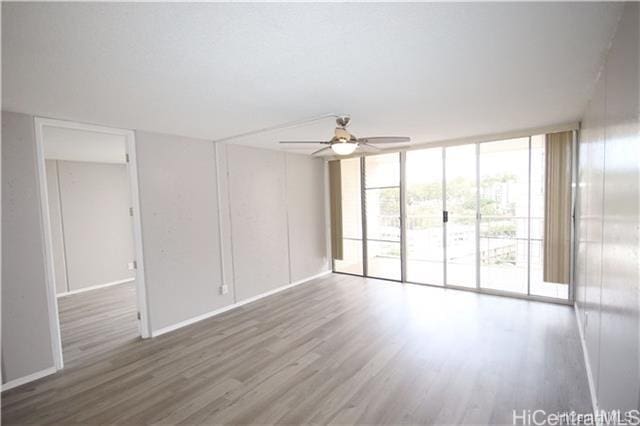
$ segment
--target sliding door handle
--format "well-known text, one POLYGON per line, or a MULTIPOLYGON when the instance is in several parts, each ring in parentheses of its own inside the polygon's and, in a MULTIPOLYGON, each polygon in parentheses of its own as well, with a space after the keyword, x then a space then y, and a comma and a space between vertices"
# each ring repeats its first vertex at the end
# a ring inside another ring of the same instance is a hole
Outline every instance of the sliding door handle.
POLYGON ((447 223, 448 221, 448 211, 443 211, 443 223, 447 223))

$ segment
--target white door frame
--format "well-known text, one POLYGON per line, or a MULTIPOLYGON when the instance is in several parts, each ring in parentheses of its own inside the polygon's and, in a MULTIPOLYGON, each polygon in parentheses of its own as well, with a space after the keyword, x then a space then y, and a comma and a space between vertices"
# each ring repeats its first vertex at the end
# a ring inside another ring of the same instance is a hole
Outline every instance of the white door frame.
POLYGON ((63 358, 54 268, 52 239, 44 151, 43 130, 45 126, 88 131, 103 133, 125 137, 128 158, 127 167, 131 200, 133 211, 133 230, 135 261, 137 265, 136 274, 136 285, 137 301, 139 316, 139 330, 142 338, 150 338, 150 330, 145 279, 141 226, 138 177, 134 132, 130 130, 106 127, 47 118, 35 117, 36 154, 37 160, 37 171, 40 188, 40 197, 42 228, 45 252, 47 299, 48 303, 52 350, 56 369, 62 369, 64 365, 63 358))

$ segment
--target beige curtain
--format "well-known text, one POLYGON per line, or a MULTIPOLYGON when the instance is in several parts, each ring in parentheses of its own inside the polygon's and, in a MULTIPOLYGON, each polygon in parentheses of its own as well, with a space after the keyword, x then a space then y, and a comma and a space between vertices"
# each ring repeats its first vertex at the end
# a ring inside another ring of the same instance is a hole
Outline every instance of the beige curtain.
POLYGON ((571 231, 571 156, 573 135, 572 131, 546 134, 545 149, 546 156, 545 167, 545 206, 544 229, 544 271, 543 278, 545 282, 569 283, 571 231))
POLYGON ((333 259, 343 260, 343 237, 342 214, 341 171, 341 165, 340 160, 329 161, 330 210, 331 226, 331 247, 333 259))

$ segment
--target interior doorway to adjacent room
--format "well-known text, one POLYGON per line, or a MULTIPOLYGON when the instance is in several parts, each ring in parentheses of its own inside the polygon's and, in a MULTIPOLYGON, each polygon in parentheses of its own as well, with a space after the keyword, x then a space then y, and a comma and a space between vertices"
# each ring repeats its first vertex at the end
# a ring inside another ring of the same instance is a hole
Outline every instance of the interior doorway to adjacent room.
POLYGON ((99 355, 140 337, 149 337, 143 265, 134 133, 130 131, 56 120, 36 118, 35 122, 42 216, 47 264, 48 299, 53 351, 58 370, 66 363, 75 363, 99 355))

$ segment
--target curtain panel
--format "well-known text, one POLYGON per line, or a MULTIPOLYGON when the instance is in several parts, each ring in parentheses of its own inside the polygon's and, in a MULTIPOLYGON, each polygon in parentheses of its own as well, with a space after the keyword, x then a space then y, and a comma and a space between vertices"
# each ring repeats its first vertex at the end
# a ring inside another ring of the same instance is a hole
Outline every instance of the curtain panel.
POLYGON ((543 278, 545 282, 562 283, 568 284, 570 275, 571 219, 571 158, 573 135, 572 131, 546 134, 545 147, 545 207, 544 230, 544 259, 543 278))
POLYGON ((333 160, 329 162, 330 207, 331 231, 331 243, 332 259, 343 260, 343 236, 342 213, 342 188, 341 165, 340 160, 333 160))

